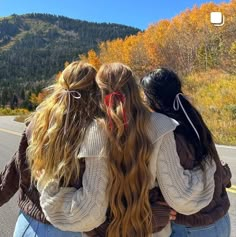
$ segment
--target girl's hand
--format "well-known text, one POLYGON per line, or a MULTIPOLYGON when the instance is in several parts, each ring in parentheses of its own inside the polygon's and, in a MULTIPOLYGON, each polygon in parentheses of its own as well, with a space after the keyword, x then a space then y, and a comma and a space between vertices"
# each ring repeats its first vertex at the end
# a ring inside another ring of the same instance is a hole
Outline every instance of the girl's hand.
MULTIPOLYGON (((171 209, 169 217, 170 222, 172 220, 176 220, 176 216, 177 214, 175 210, 171 209)), ((158 201, 157 203, 164 206, 170 206, 165 202, 158 201)))
POLYGON ((176 216, 177 214, 175 210, 171 210, 170 213, 169 220, 171 220, 169 221, 176 220, 176 216))

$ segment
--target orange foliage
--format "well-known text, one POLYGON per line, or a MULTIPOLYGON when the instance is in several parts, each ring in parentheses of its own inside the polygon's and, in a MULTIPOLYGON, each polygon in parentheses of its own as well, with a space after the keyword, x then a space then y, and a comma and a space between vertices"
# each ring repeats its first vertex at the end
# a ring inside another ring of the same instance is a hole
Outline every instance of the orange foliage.
POLYGON ((47 93, 45 92, 41 92, 37 95, 34 93, 33 92, 29 100, 33 105, 38 106, 44 99, 47 95, 47 93))
POLYGON ((98 52, 90 51, 87 56, 81 56, 96 66, 104 63, 118 61, 129 65, 139 78, 149 71, 161 66, 164 66, 172 69, 185 79, 185 87, 188 94, 192 95, 196 103, 213 132, 216 136, 217 142, 232 144, 236 144, 235 129, 236 108, 235 93, 231 87, 235 85, 236 62, 236 0, 232 0, 228 3, 215 4, 211 2, 199 6, 194 6, 193 9, 188 9, 170 20, 163 20, 149 26, 147 30, 123 39, 117 39, 100 43, 98 52), (225 18, 225 24, 221 27, 217 27, 211 24, 210 19, 210 13, 213 11, 221 11, 225 18), (232 123, 231 127, 224 125, 232 123))
POLYGON ((232 57, 229 52, 236 37, 236 2, 234 0, 229 3, 216 4, 214 3, 208 3, 204 4, 199 7, 195 6, 192 10, 188 9, 175 17, 171 20, 163 20, 154 24, 150 25, 146 31, 130 36, 125 39, 116 39, 112 41, 107 41, 100 44, 98 53, 93 52, 89 52, 88 57, 91 62, 100 65, 101 63, 119 61, 128 65, 140 76, 153 69, 160 66, 165 66, 173 69, 180 74, 188 74, 194 71, 208 70, 214 68, 222 68, 233 71, 228 65, 232 57), (210 13, 213 11, 221 11, 225 17, 225 25, 221 27, 216 27, 210 23, 210 13))
POLYGON ((99 69, 101 65, 100 59, 99 58, 94 50, 90 50, 88 53, 87 59, 88 57, 88 62, 93 65, 96 69, 99 69))

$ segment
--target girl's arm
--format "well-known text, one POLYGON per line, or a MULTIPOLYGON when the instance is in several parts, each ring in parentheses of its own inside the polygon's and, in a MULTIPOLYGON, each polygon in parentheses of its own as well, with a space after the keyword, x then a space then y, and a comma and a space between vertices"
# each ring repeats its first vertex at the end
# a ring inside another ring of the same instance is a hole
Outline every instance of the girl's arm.
POLYGON ((16 164, 16 157, 18 156, 18 152, 16 152, 13 156, 9 163, 5 166, 4 171, 0 173, 0 206, 1 206, 10 200, 14 195, 17 191, 19 187, 19 176, 16 164))
POLYGON ((106 197, 106 190, 108 182, 108 174, 107 163, 104 158, 93 158, 85 157, 85 171, 83 177, 83 187, 78 190, 74 188, 59 187, 59 182, 55 180, 50 181, 45 187, 41 187, 40 179, 37 186, 41 193, 40 201, 42 209, 48 221, 55 226, 62 230, 68 231, 83 232, 89 231, 101 225, 106 219, 106 213, 108 205, 108 201, 106 197))
POLYGON ((215 186, 214 181, 214 174, 216 170, 216 166, 214 161, 208 161, 204 163, 204 171, 198 167, 191 170, 186 170, 181 166, 179 157, 176 150, 176 145, 174 135, 172 131, 164 136, 160 142, 155 144, 160 146, 158 155, 157 160, 157 180, 160 187, 162 193, 166 201, 173 209, 182 214, 189 215, 197 212, 209 204, 213 197, 214 190, 215 186))
POLYGON ((26 150, 28 146, 27 136, 26 135, 26 131, 24 131, 24 132, 21 139, 18 150, 13 156, 9 163, 5 166, 4 171, 0 173, 0 206, 1 206, 10 200, 18 190, 19 189, 20 175, 20 170, 19 161, 22 160, 24 161, 26 158, 26 150))

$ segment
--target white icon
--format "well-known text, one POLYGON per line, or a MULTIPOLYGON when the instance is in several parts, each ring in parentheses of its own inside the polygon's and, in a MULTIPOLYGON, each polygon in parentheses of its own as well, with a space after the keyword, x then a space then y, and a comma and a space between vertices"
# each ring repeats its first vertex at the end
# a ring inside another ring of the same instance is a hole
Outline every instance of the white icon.
POLYGON ((211 12, 210 16, 210 20, 213 25, 216 26, 223 26, 224 24, 224 15, 220 12, 211 12))

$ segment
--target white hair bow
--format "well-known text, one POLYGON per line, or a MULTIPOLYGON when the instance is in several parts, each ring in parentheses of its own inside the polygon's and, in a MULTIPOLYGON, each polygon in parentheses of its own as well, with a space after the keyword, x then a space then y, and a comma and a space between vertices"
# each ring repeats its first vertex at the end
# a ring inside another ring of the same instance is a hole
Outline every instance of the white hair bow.
POLYGON ((62 100, 66 95, 68 98, 68 107, 67 109, 64 130, 64 135, 65 135, 67 130, 69 118, 69 114, 71 105, 71 96, 75 99, 79 100, 81 97, 81 93, 77 92, 79 91, 64 89, 64 91, 62 93, 61 102, 62 100))
POLYGON ((198 132, 197 131, 197 130, 193 124, 187 113, 184 108, 183 104, 182 104, 180 99, 180 95, 184 97, 185 96, 181 93, 178 93, 175 98, 173 103, 173 107, 175 111, 178 111, 180 107, 181 107, 181 108, 189 122, 194 130, 199 140, 200 140, 200 137, 198 132))

